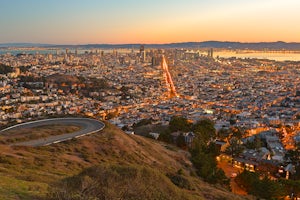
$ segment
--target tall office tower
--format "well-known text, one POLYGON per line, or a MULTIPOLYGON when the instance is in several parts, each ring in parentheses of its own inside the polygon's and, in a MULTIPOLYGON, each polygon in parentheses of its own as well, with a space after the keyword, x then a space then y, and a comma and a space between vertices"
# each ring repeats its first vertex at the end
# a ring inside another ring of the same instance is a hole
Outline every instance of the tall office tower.
POLYGON ((64 59, 66 61, 68 61, 68 55, 69 51, 67 47, 65 50, 64 59))
POLYGON ((145 48, 144 45, 141 45, 140 48, 140 58, 141 62, 145 62, 146 56, 145 48))
POLYGON ((146 60, 146 51, 144 51, 142 57, 143 62, 147 61, 146 60))
POLYGON ((114 48, 113 53, 114 57, 117 57, 118 55, 117 49, 116 51, 114 48))
POLYGON ((212 48, 208 50, 208 57, 214 58, 213 57, 213 48, 212 48))
POLYGON ((78 49, 76 48, 75 53, 76 57, 78 54, 78 49))
POLYGON ((48 60, 51 61, 52 61, 52 54, 48 54, 48 60))
POLYGON ((141 45, 140 48, 140 53, 143 53, 141 52, 145 51, 145 49, 144 45, 141 45))
POLYGON ((73 62, 74 56, 75 55, 70 55, 69 57, 69 61, 72 62, 73 62))
POLYGON ((151 62, 152 66, 156 66, 157 64, 157 58, 153 56, 151 62))

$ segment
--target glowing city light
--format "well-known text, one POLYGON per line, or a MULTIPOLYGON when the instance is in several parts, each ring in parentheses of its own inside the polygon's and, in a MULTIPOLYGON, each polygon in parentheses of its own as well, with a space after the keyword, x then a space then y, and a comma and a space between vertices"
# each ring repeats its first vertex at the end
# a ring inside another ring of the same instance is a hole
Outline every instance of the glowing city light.
POLYGON ((164 77, 166 82, 167 88, 169 92, 169 96, 170 98, 175 97, 179 97, 179 96, 176 91, 176 89, 173 82, 171 75, 169 71, 167 63, 165 58, 163 54, 162 58, 162 62, 161 65, 164 72, 164 77))

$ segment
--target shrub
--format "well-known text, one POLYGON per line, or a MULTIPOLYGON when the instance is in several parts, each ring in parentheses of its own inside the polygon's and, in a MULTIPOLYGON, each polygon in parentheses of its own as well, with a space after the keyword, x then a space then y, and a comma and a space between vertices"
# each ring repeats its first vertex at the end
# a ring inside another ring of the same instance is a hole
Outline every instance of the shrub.
POLYGON ((167 177, 170 179, 172 183, 181 188, 188 189, 188 190, 192 190, 192 188, 190 182, 189 183, 188 179, 184 178, 182 175, 176 174, 167 174, 167 177))

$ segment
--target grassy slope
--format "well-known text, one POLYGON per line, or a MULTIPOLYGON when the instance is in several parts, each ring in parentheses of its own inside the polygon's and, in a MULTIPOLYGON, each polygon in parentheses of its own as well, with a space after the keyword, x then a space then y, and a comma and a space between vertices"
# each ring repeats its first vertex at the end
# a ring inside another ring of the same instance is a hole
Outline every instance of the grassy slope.
POLYGON ((195 189, 191 191, 180 189, 192 196, 195 199, 243 199, 243 197, 236 196, 220 187, 210 185, 202 181, 198 178, 189 174, 195 174, 191 170, 191 165, 186 152, 179 150, 172 146, 168 146, 150 139, 145 138, 138 136, 128 136, 114 126, 107 124, 107 126, 102 132, 67 142, 40 148, 0 146, 0 174, 1 178, 0 185, 0 199, 33 199, 35 196, 38 200, 46 194, 48 185, 58 180, 80 173, 83 169, 100 163, 105 164, 126 164, 149 167, 155 169, 163 174, 169 172, 176 173, 179 169, 183 170, 186 177, 195 189))
POLYGON ((33 128, 23 128, 16 130, 9 130, 4 133, 1 134, 0 138, 1 144, 12 144, 12 143, 28 141, 42 138, 51 136, 58 135, 65 133, 70 133, 75 132, 81 129, 81 127, 79 126, 75 126, 56 124, 58 125, 51 125, 41 126, 33 128))

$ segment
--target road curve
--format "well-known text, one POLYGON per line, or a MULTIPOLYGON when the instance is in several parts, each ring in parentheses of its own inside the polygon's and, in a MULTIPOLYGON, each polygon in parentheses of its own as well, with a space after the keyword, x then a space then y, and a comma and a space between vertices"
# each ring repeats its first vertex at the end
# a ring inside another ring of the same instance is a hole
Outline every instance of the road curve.
POLYGON ((24 142, 13 144, 15 146, 31 146, 35 147, 40 146, 44 146, 52 144, 61 142, 75 138, 81 137, 87 135, 100 131, 105 127, 104 123, 94 119, 86 118, 54 118, 52 119, 47 119, 29 122, 24 123, 15 125, 7 128, 0 131, 0 135, 3 132, 11 130, 15 130, 23 128, 32 128, 40 126, 49 125, 59 124, 66 125, 74 125, 79 126, 82 128, 80 130, 72 133, 63 134, 59 135, 51 136, 46 138, 42 138, 34 140, 24 142))

